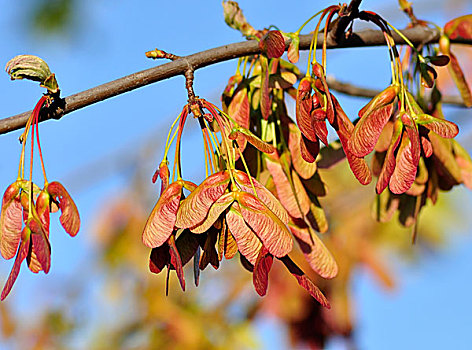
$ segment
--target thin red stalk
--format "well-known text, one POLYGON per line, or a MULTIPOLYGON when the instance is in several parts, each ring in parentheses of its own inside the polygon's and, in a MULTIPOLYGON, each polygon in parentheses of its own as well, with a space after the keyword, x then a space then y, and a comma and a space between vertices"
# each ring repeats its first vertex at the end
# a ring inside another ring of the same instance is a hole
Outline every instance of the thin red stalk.
POLYGON ((325 70, 325 75, 326 73, 326 57, 327 43, 327 39, 328 29, 332 19, 333 15, 339 11, 339 6, 335 6, 338 8, 333 8, 328 15, 325 26, 324 31, 324 36, 322 54, 322 64, 325 70))
POLYGON ((48 98, 46 97, 48 96, 43 96, 40 100, 37 105, 38 110, 37 113, 35 120, 36 128, 36 138, 38 146, 38 150, 40 158, 42 170, 44 178, 45 184, 47 184, 47 179, 42 152, 40 143, 39 130, 39 113, 42 107, 46 102, 48 98))

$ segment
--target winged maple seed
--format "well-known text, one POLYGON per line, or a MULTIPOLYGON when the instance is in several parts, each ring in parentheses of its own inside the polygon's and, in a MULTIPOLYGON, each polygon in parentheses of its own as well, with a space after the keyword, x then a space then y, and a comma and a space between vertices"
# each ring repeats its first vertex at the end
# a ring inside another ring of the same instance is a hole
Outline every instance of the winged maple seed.
POLYGON ((9 293, 19 273, 21 264, 26 258, 29 269, 35 273, 42 271, 48 273, 50 268, 51 250, 49 239, 50 212, 61 209, 60 223, 69 235, 74 236, 78 233, 80 226, 80 218, 76 207, 70 196, 63 186, 57 182, 46 184, 44 189, 40 190, 37 186, 26 180, 18 180, 7 188, 3 196, 0 220, 0 244, 2 256, 6 259, 11 259, 16 255, 15 262, 1 295, 1 300, 5 299, 9 293))
POLYGON ((395 106, 400 89, 397 85, 391 85, 372 100, 359 112, 360 119, 354 129, 348 144, 350 151, 357 156, 362 157, 372 152, 378 143, 381 134, 385 130, 384 138, 390 138, 389 142, 382 141, 379 145, 384 145, 385 157, 383 163, 376 165, 379 170, 376 190, 379 194, 388 186, 393 193, 398 194, 407 192, 414 183, 421 155, 427 158, 431 156, 429 140, 427 135, 428 131, 445 138, 454 138, 459 132, 457 125, 444 119, 425 114, 409 92, 405 92, 405 98, 409 100, 406 108, 401 112, 401 106, 395 110, 395 106), (388 123, 394 127, 385 128, 388 123))
POLYGON ((21 55, 14 58, 7 63, 6 69, 12 80, 19 79, 27 79, 40 82, 42 87, 46 88, 48 92, 40 98, 27 121, 25 129, 20 138, 22 147, 17 180, 7 188, 3 197, 0 218, 0 253, 6 259, 11 259, 16 255, 15 262, 0 297, 1 301, 9 294, 19 273, 21 264, 25 259, 30 270, 36 274, 40 271, 49 272, 51 261, 51 248, 49 240, 50 218, 50 213, 61 210, 59 221, 67 233, 71 236, 75 236, 80 228, 80 217, 76 206, 71 197, 63 185, 58 182, 48 182, 46 175, 39 134, 39 124, 40 114, 44 107, 50 106, 59 96, 60 91, 55 76, 44 61, 36 56, 26 55, 21 55), (37 144, 45 186, 42 190, 33 182, 34 146, 35 142, 37 144), (26 143, 31 134, 30 143, 31 148, 29 170, 29 181, 24 178, 26 158, 26 143))

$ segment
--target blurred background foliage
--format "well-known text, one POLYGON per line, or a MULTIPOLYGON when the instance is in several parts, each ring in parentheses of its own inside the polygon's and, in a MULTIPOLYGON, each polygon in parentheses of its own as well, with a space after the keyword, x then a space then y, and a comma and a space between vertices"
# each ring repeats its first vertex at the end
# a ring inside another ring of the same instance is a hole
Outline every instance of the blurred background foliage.
MULTIPOLYGON (((352 283, 360 271, 368 271, 387 290, 395 288, 397 278, 391 265, 398 260, 417 263, 426 255, 437 254, 447 243, 447 228, 451 222, 458 222, 465 211, 454 204, 454 196, 442 196, 436 206, 425 208, 420 218, 417 245, 411 246, 411 230, 401 226, 396 219, 384 225, 374 221, 371 214, 374 189, 370 186, 362 187, 357 183, 344 162, 329 170, 322 170, 321 175, 330 193, 321 200, 330 221, 330 230, 322 237, 339 264, 339 274, 334 280, 322 280, 314 272, 310 276, 323 291, 332 304, 331 310, 324 309, 314 300, 276 263, 271 273, 268 295, 260 299, 253 290, 251 274, 240 268, 238 256, 220 266, 224 271, 216 274, 210 266, 203 272, 200 286, 181 293, 176 277, 171 273, 169 297, 165 297, 165 275, 152 275, 147 269, 149 251, 139 239, 150 208, 157 198, 149 189, 149 180, 154 164, 150 164, 149 155, 158 148, 161 134, 141 143, 145 146, 132 151, 120 150, 78 170, 76 174, 95 173, 86 182, 76 176, 69 179, 78 189, 91 186, 114 172, 126 173, 128 186, 117 195, 112 195, 102 201, 100 212, 96 214, 91 245, 95 247, 94 258, 89 261, 89 268, 102 276, 103 281, 95 287, 103 297, 100 304, 96 305, 92 324, 89 315, 84 315, 81 310, 87 290, 87 276, 80 275, 63 281, 50 289, 61 290, 53 308, 45 306, 41 312, 28 319, 14 313, 8 303, 0 304, 0 329, 3 342, 16 349, 68 349, 77 339, 89 349, 230 349, 261 348, 260 337, 255 331, 254 324, 261 317, 276 317, 285 328, 292 347, 322 349, 331 339, 341 337, 347 348, 357 348, 352 336, 356 329, 356 312, 352 292, 352 283), (97 174, 97 164, 101 164, 107 171, 97 174)), ((82 4, 77 0, 32 0, 23 21, 30 25, 30 32, 38 37, 67 35, 88 24, 82 4)), ((310 271, 300 251, 294 253, 294 259, 306 272, 310 271)), ((447 3, 458 8, 467 4, 466 0, 455 0, 447 3)), ((192 271, 188 270, 185 276, 191 276, 192 271)))

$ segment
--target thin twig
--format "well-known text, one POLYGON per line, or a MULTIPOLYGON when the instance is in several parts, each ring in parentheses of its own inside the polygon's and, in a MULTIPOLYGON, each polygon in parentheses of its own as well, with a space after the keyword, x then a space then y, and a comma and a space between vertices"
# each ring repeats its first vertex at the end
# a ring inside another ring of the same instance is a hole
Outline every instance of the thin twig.
MULTIPOLYGON (((51 113, 41 115, 41 121, 60 118, 64 115, 90 105, 135 89, 185 73, 190 64, 194 70, 218 63, 236 58, 260 53, 258 42, 252 40, 222 46, 184 57, 168 63, 132 74, 64 98, 65 105, 51 113)), ((375 30, 366 30, 354 33, 340 44, 328 43, 327 47, 331 49, 338 48, 377 46, 385 45, 385 40, 381 31, 375 30)), ((436 30, 422 27, 415 27, 401 32, 413 43, 418 44, 433 43, 439 41, 439 34, 436 30)), ((0 120, 0 135, 23 127, 32 112, 28 111, 11 117, 0 120)), ((301 35, 300 40, 300 50, 309 50, 311 35, 301 35)), ((393 35, 395 40, 399 44, 404 44, 404 40, 397 35, 393 35)), ((460 43, 472 45, 472 40, 465 40, 461 39, 460 43)), ((318 48, 324 42, 321 34, 318 39, 318 48)), ((286 41, 287 49, 290 41, 286 41)), ((456 43, 460 41, 450 41, 456 43)))

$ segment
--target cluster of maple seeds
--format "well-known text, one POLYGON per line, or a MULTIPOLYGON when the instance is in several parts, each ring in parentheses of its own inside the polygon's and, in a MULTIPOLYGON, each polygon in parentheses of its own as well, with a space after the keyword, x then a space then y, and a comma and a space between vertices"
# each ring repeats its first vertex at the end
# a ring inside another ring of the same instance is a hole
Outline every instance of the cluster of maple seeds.
MULTIPOLYGON (((387 22, 373 12, 363 11, 357 17, 377 24, 384 32, 392 59, 392 84, 361 109, 356 125, 349 119, 326 82, 326 37, 333 16, 344 10, 345 6, 332 6, 323 10, 313 36, 312 50, 315 46, 321 22, 326 16, 322 65, 318 63, 314 51, 311 69, 294 89, 300 73, 294 64, 298 59, 299 32, 309 20, 296 33, 283 33, 277 30, 256 30, 248 24, 235 2, 228 1, 224 3, 226 22, 248 38, 256 38, 263 54, 240 59, 236 73, 230 80, 222 95, 223 111, 215 112, 217 108, 205 101, 207 109, 212 109, 210 118, 202 112, 195 113, 194 103, 189 99, 188 110, 193 110, 195 118, 206 119, 208 124, 200 123, 203 131, 207 127, 222 132, 216 169, 199 186, 179 178, 169 186, 165 158, 158 173, 163 181, 163 191, 149 218, 143 233, 143 242, 151 249, 150 270, 157 273, 166 266, 176 270, 183 289, 185 285, 182 267, 193 257, 199 268, 204 269, 210 262, 216 269, 224 256, 230 260, 239 249, 243 266, 252 272, 256 291, 261 295, 266 294, 269 271, 274 257, 279 258, 307 290, 324 305, 329 305, 314 285, 287 255, 292 249, 292 233, 310 266, 322 277, 331 278, 337 274, 337 264, 316 233, 328 231, 326 218, 318 198, 326 195, 326 189, 317 170, 322 162, 326 168, 338 161, 325 154, 320 158, 320 140, 329 149, 327 122, 335 131, 353 174, 364 186, 372 181, 372 174, 365 157, 375 149, 372 166, 373 174, 378 177, 376 189, 380 199, 377 203, 377 219, 384 221, 390 218, 396 209, 411 208, 411 204, 399 206, 400 201, 416 200, 411 218, 402 224, 411 225, 428 197, 435 202, 438 189, 444 189, 448 177, 444 170, 451 164, 449 157, 455 157, 464 177, 448 184, 467 183, 472 163, 461 147, 451 139, 453 147, 444 146, 445 140, 455 137, 458 132, 457 126, 440 116, 438 105, 425 113, 403 82, 403 70, 387 22), (285 104, 285 94, 296 99, 296 125, 288 116, 285 104), (285 38, 290 39, 287 62, 280 58, 285 50, 285 38), (218 128, 211 127, 211 121, 222 118, 218 128), (185 199, 184 189, 191 192, 185 199)), ((417 52, 422 80, 428 88, 433 88, 436 72, 428 63, 441 66, 449 63, 446 56, 428 56, 426 60, 417 52)))
POLYGON ((12 79, 27 79, 39 81, 42 87, 48 88, 48 93, 40 98, 27 122, 25 129, 20 138, 22 145, 17 180, 8 186, 3 196, 0 219, 0 253, 6 259, 11 259, 16 256, 14 264, 0 297, 1 300, 5 299, 10 292, 18 276, 22 262, 26 259, 28 267, 34 274, 43 271, 47 274, 50 270, 51 260, 51 246, 49 241, 50 221, 50 214, 61 209, 60 223, 70 236, 74 236, 78 233, 80 226, 80 218, 76 205, 63 185, 58 182, 48 182, 41 149, 39 134, 39 120, 41 109, 49 106, 54 98, 59 98, 59 91, 55 77, 51 72, 47 64, 41 59, 35 56, 27 55, 20 55, 9 61, 6 66, 6 70, 12 79), (42 189, 33 182, 33 161, 35 140, 38 148, 44 180, 44 185, 42 189), (25 149, 29 134, 31 135, 30 142, 31 150, 29 168, 29 179, 25 179, 25 170, 26 156, 25 149))

